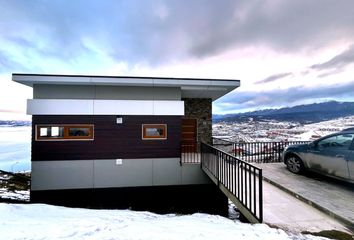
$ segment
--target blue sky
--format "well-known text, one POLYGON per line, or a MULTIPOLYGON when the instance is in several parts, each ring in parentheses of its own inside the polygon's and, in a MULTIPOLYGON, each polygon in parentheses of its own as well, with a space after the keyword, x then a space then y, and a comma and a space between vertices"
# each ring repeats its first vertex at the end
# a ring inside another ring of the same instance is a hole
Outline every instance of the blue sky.
POLYGON ((0 118, 24 116, 26 99, 32 97, 31 88, 11 82, 11 73, 83 74, 215 78, 241 79, 241 87, 214 103, 213 111, 217 114, 287 106, 331 100, 354 101, 354 75, 354 0, 300 0, 294 1, 272 0, 195 0, 191 1, 175 0, 163 1, 131 0, 127 1, 109 0, 100 1, 66 0, 0 0, 0 118))

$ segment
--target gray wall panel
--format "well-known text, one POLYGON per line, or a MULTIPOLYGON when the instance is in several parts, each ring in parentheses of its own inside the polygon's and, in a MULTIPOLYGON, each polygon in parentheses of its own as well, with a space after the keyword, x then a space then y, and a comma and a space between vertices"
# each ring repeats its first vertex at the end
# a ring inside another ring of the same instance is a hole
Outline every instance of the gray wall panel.
POLYGON ((206 184, 211 183, 198 164, 195 164, 179 166, 179 158, 159 158, 157 159, 123 159, 121 164, 116 164, 116 159, 102 160, 82 160, 60 161, 44 161, 32 162, 32 181, 31 190, 75 189, 86 188, 101 188, 155 186, 201 184, 206 184))
POLYGON ((157 186, 160 185, 180 185, 181 183, 181 171, 180 162, 179 164, 180 159, 178 158, 170 158, 168 159, 154 159, 153 162, 153 185, 157 186))
POLYGON ((97 188, 120 187, 149 186, 152 186, 152 159, 133 159, 125 160, 123 159, 121 165, 117 165, 115 160, 94 160, 94 187, 97 188))
POLYGON ((195 184, 204 184, 211 183, 211 181, 203 171, 200 167, 200 165, 198 164, 186 164, 181 166, 182 170, 181 168, 182 174, 182 179, 181 183, 182 185, 195 184))
POLYGON ((34 85, 33 90, 33 99, 84 99, 119 100, 181 100, 181 89, 176 87, 140 87, 108 86, 98 86, 76 85, 49 85, 44 84, 42 85, 34 85))
POLYGON ((33 99, 94 99, 95 97, 95 88, 94 86, 76 85, 35 85, 33 88, 33 99))
POLYGON ((31 190, 40 190, 63 189, 70 189, 89 188, 93 188, 93 160, 85 160, 83 161, 54 161, 32 162, 31 185, 31 190))
POLYGON ((149 87, 125 87, 103 86, 96 86, 96 99, 101 99, 124 100, 181 100, 181 93, 180 88, 167 88, 157 87, 153 88, 149 87))

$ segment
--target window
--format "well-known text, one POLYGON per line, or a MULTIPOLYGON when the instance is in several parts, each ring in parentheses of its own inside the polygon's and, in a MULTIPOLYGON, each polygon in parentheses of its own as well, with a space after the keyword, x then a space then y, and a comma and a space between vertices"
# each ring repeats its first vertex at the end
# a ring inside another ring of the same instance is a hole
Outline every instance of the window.
POLYGON ((166 140, 167 138, 167 125, 165 124, 143 124, 142 127, 142 139, 145 140, 166 140))
POLYGON ((326 138, 318 142, 318 146, 321 148, 338 148, 349 149, 350 146, 354 137, 354 134, 340 134, 342 135, 338 135, 326 138))
POLYGON ((39 141, 46 141, 69 140, 93 140, 94 134, 94 126, 92 125, 87 124, 73 125, 56 125, 52 124, 54 125, 36 125, 36 140, 39 141))

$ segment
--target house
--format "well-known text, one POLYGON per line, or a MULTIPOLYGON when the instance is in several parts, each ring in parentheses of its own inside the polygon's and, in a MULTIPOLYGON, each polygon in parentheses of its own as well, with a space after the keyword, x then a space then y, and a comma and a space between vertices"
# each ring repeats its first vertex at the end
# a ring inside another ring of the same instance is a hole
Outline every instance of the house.
POLYGON ((227 199, 211 182, 202 171, 199 164, 186 164, 181 161, 181 146, 188 147, 188 152, 198 153, 198 142, 212 143, 211 133, 212 102, 241 85, 239 80, 138 77, 26 74, 12 74, 13 81, 29 86, 33 88, 33 98, 27 101, 27 114, 32 115, 32 143, 31 161, 32 167, 31 202, 48 203, 69 206, 81 206, 97 208, 128 208, 161 212, 175 211, 180 212, 202 211, 207 212, 221 212, 227 208, 227 199))

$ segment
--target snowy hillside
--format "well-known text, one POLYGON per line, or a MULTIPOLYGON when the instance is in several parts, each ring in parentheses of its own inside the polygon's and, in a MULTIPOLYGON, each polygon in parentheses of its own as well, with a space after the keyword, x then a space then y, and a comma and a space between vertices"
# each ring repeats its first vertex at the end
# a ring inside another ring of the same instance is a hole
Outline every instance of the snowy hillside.
POLYGON ((12 200, 25 201, 29 201, 30 199, 30 194, 29 190, 18 190, 10 191, 6 188, 0 188, 0 199, 5 201, 12 200))
POLYGON ((303 124, 296 122, 278 121, 274 120, 268 121, 258 121, 251 118, 244 122, 220 122, 216 124, 213 124, 213 136, 216 136, 220 138, 229 139, 233 141, 256 142, 283 141, 310 141, 342 130, 348 128, 354 127, 354 116, 350 116, 326 121, 308 124, 303 124))
POLYGON ((181 216, 172 214, 166 215, 160 215, 147 212, 138 212, 127 210, 96 210, 67 208, 41 204, 7 204, 1 203, 0 208, 1 217, 0 220, 0 238, 9 240, 14 239, 97 239, 103 240, 106 239, 132 239, 163 240, 170 239, 181 240, 185 239, 222 240, 235 239, 239 240, 266 239, 273 240, 300 239, 324 239, 308 235, 293 235, 278 229, 271 228, 263 224, 252 225, 230 220, 226 218, 214 215, 200 214, 187 215, 181 216))

